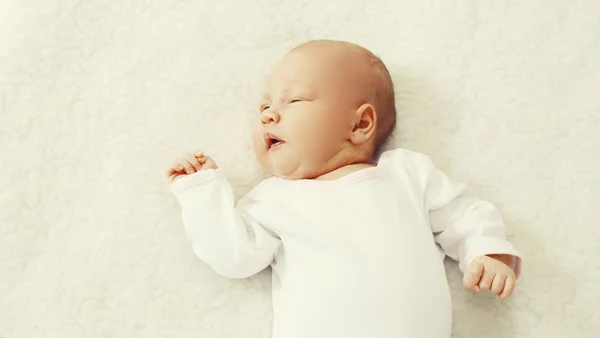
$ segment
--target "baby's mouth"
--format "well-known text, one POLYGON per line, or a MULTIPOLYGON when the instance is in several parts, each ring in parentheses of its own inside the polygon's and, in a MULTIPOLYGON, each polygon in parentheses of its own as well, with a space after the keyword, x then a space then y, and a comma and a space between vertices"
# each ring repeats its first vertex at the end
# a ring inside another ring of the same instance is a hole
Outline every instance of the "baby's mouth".
POLYGON ((281 145, 285 143, 283 140, 276 136, 270 133, 264 133, 264 139, 266 144, 266 148, 268 149, 272 149, 281 145))

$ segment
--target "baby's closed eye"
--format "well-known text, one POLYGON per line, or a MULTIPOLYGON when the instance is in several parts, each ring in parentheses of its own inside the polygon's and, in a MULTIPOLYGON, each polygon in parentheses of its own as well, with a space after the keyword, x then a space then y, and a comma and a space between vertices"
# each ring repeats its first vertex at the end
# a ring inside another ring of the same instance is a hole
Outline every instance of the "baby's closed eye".
POLYGON ((313 97, 299 97, 298 96, 290 98, 287 102, 289 104, 303 102, 310 102, 314 101, 315 98, 313 97))

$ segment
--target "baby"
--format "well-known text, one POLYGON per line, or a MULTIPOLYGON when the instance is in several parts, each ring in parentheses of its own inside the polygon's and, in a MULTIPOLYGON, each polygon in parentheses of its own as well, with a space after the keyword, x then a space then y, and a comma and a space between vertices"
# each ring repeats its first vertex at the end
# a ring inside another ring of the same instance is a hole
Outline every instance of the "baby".
POLYGON ((245 278, 272 266, 274 316, 273 337, 278 338, 393 338, 404 337, 437 338, 451 336, 452 313, 450 294, 443 264, 446 255, 457 261, 464 274, 464 287, 475 291, 488 290, 505 300, 512 295, 520 269, 521 255, 505 238, 505 229, 500 215, 490 203, 478 199, 462 184, 453 182, 424 155, 404 149, 387 150, 373 161, 376 151, 393 131, 396 119, 393 84, 387 69, 380 59, 364 48, 347 42, 323 40, 308 42, 293 49, 275 66, 266 82, 254 136, 254 148, 261 165, 273 175, 254 188, 235 205, 231 186, 224 173, 211 158, 198 151, 176 159, 167 172, 172 191, 181 205, 184 226, 196 255, 218 273, 230 278, 245 278))

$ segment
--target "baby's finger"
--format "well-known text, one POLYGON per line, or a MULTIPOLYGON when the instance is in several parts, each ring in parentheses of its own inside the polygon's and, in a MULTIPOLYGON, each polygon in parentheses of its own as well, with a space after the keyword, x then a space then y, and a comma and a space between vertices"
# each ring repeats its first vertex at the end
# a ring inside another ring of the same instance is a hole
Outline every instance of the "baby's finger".
POLYGON ((513 276, 510 276, 506 278, 506 279, 503 290, 499 295, 500 298, 504 300, 508 299, 513 293, 513 292, 515 288, 515 280, 513 276))
POLYGON ((166 170, 165 173, 167 177, 169 177, 175 173, 176 171, 171 168, 170 168, 166 170))
POLYGON ((195 170, 196 171, 200 170, 202 166, 199 162, 197 158, 192 154, 185 154, 184 156, 187 161, 192 165, 195 170))
POLYGON ((200 164, 203 165, 206 163, 209 158, 205 156, 201 156, 203 157, 198 157, 197 159, 200 164))
POLYGON ((491 286, 492 286, 493 280, 496 274, 492 271, 485 271, 485 268, 484 271, 480 281, 478 285, 481 290, 490 290, 491 286))
MULTIPOLYGON (((183 171, 174 169, 174 168, 179 167, 178 163, 177 165, 173 165, 172 167, 167 169, 165 172, 166 175, 170 180, 171 176, 180 174, 183 171)), ((182 166, 181 168, 183 169, 182 166)))
POLYGON ((195 151, 194 154, 194 156, 199 157, 197 158, 204 157, 204 153, 203 152, 198 150, 199 151, 195 151))
POLYGON ((182 174, 180 174, 176 172, 172 172, 169 176, 168 174, 168 179, 170 183, 174 182, 177 177, 181 175, 182 174))
POLYGON ((171 168, 167 170, 169 171, 183 171, 184 169, 178 161, 174 161, 171 165, 171 168))
POLYGON ((195 172, 194 168, 191 163, 186 159, 188 158, 180 157, 182 158, 178 158, 177 161, 179 165, 186 174, 192 174, 195 172))
POLYGON ((492 285, 490 291, 495 294, 498 295, 503 291, 505 283, 507 277, 506 275, 496 274, 492 283, 492 285))
POLYGON ((463 284, 467 289, 471 289, 478 292, 475 288, 480 280, 481 275, 483 272, 483 264, 476 258, 469 266, 463 277, 463 284))

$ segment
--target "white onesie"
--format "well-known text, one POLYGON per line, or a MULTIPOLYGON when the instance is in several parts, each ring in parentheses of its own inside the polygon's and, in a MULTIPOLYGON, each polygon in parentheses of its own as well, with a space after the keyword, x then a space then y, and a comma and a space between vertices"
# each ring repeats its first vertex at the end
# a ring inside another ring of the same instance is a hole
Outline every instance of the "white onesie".
POLYGON ((463 272, 474 257, 489 254, 509 254, 515 256, 515 272, 519 274, 521 255, 505 238, 505 229, 500 215, 490 203, 478 199, 462 184, 452 182, 424 155, 403 149, 395 149, 383 153, 376 166, 358 171, 333 181, 307 180, 289 180, 273 177, 261 182, 235 205, 231 186, 221 169, 202 171, 173 182, 170 188, 182 206, 183 223, 196 255, 221 275, 233 278, 244 278, 271 266, 273 273, 274 338, 399 338, 403 337, 440 338, 451 336, 452 314, 450 295, 443 264, 444 254, 458 261, 463 272))

